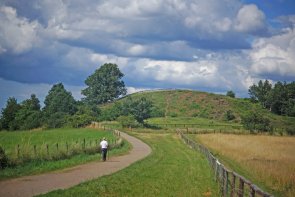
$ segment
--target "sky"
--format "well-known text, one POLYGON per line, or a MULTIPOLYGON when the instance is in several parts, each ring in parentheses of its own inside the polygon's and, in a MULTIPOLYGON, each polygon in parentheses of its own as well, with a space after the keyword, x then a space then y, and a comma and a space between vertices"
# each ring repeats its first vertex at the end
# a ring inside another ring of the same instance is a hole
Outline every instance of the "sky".
POLYGON ((36 94, 42 103, 53 84, 62 82, 67 90, 72 92, 73 96, 78 100, 82 99, 81 90, 87 87, 83 81, 104 63, 115 63, 125 75, 123 79, 129 93, 152 89, 189 89, 224 94, 230 90, 234 91, 237 97, 248 97, 248 87, 261 80, 267 79, 273 83, 280 81, 293 82, 295 78, 295 0, 289 0, 110 0, 0 0, 0 108, 4 107, 9 97, 14 97, 20 102, 29 98, 31 94, 36 94))

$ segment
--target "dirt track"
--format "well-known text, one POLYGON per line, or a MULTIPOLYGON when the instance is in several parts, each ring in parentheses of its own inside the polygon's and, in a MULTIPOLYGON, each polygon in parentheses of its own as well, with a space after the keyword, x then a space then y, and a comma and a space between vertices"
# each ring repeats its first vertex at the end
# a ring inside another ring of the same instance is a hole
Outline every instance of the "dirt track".
POLYGON ((112 157, 106 162, 93 162, 86 164, 62 170, 44 174, 31 176, 27 176, 19 178, 3 181, 0 182, 0 197, 22 197, 33 196, 39 194, 46 193, 53 190, 59 189, 63 189, 71 187, 80 183, 86 181, 93 179, 116 172, 145 157, 150 154, 151 150, 149 146, 137 139, 124 133, 121 133, 121 136, 131 143, 133 147, 129 154, 124 156, 112 157))

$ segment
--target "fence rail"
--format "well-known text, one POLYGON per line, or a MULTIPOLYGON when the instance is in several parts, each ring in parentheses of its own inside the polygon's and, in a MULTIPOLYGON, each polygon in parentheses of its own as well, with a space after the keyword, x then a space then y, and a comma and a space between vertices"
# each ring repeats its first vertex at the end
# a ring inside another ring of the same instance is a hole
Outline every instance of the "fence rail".
POLYGON ((187 144, 194 149, 200 151, 208 160, 211 167, 214 171, 214 178, 218 183, 220 189, 220 193, 222 197, 236 197, 234 196, 242 197, 246 196, 253 197, 259 196, 264 197, 272 197, 272 195, 264 191, 247 179, 235 172, 227 169, 223 164, 219 162, 217 158, 213 156, 211 152, 204 146, 194 141, 189 138, 178 129, 177 132, 185 142, 187 144))
MULTIPOLYGON (((12 165, 17 165, 23 163, 41 159, 42 160, 56 160, 68 158, 81 153, 91 154, 95 154, 101 151, 100 148, 100 143, 101 139, 86 139, 84 138, 79 140, 74 140, 70 142, 45 144, 35 145, 33 144, 29 145, 25 145, 17 144, 14 151, 13 151, 8 154, 8 158, 12 163, 12 165)), ((116 138, 109 141, 109 150, 120 147, 122 146, 123 142, 122 138, 120 136, 120 131, 112 131, 116 138)))

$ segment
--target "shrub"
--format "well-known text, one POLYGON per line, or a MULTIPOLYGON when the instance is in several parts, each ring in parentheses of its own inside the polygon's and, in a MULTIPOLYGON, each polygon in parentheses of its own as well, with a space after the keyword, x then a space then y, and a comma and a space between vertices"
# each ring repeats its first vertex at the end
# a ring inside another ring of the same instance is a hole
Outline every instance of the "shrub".
POLYGON ((117 118, 117 121, 124 127, 133 127, 133 128, 138 126, 138 123, 134 117, 134 116, 129 115, 127 116, 121 116, 117 118))
POLYGON ((287 134, 292 136, 295 135, 295 128, 290 127, 286 128, 286 130, 287 134))
POLYGON ((0 169, 3 169, 7 167, 8 165, 8 158, 6 154, 5 153, 4 149, 0 146, 0 169))
POLYGON ((235 118, 235 117, 232 111, 230 110, 228 110, 225 114, 225 119, 228 121, 234 120, 235 118))
POLYGON ((252 113, 242 117, 242 123, 244 127, 245 128, 251 131, 272 131, 272 128, 270 124, 270 120, 269 119, 264 117, 260 114, 255 112, 252 113))

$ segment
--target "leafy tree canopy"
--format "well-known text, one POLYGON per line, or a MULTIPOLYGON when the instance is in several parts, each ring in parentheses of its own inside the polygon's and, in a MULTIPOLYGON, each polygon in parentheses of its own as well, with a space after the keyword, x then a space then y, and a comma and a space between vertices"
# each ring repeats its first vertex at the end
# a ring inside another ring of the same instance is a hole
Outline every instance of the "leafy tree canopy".
POLYGON ((15 124, 15 119, 16 115, 20 108, 20 106, 17 102, 17 100, 13 97, 9 97, 7 101, 6 107, 2 109, 1 124, 1 129, 10 130, 16 130, 17 128, 17 126, 15 124))
POLYGON ((263 107, 267 107, 267 102, 269 94, 272 88, 272 86, 268 80, 265 80, 264 83, 261 79, 258 83, 258 85, 254 84, 251 86, 250 87, 248 91, 251 99, 253 100, 251 101, 256 101, 260 102, 263 107))
POLYGON ((265 81, 259 81, 258 85, 252 84, 254 85, 250 87, 249 91, 252 101, 257 101, 261 103, 264 108, 267 108, 274 113, 280 115, 295 116, 295 82, 288 83, 284 82, 280 82, 275 83, 273 87, 267 80, 265 81))
POLYGON ((71 93, 71 92, 66 91, 62 83, 60 83, 53 85, 53 86, 49 91, 48 95, 46 97, 44 102, 45 106, 44 108, 44 112, 46 116, 50 116, 51 114, 59 112, 72 115, 77 111, 76 102, 71 93))
POLYGON ((37 98, 35 94, 32 94, 30 99, 25 100, 21 103, 21 107, 17 113, 15 119, 18 126, 18 128, 23 130, 37 128, 41 126, 41 119, 40 102, 38 98, 37 98))
POLYGON ((122 95, 126 95, 127 90, 126 90, 124 82, 120 79, 124 76, 122 72, 121 72, 116 64, 114 64, 108 63, 103 65, 85 80, 85 84, 88 86, 86 89, 82 90, 82 94, 86 96, 87 97, 83 100, 88 103, 93 104, 100 104, 112 101, 122 95))
POLYGON ((235 93, 234 92, 230 90, 230 91, 227 92, 226 95, 227 96, 234 98, 235 98, 235 93))

